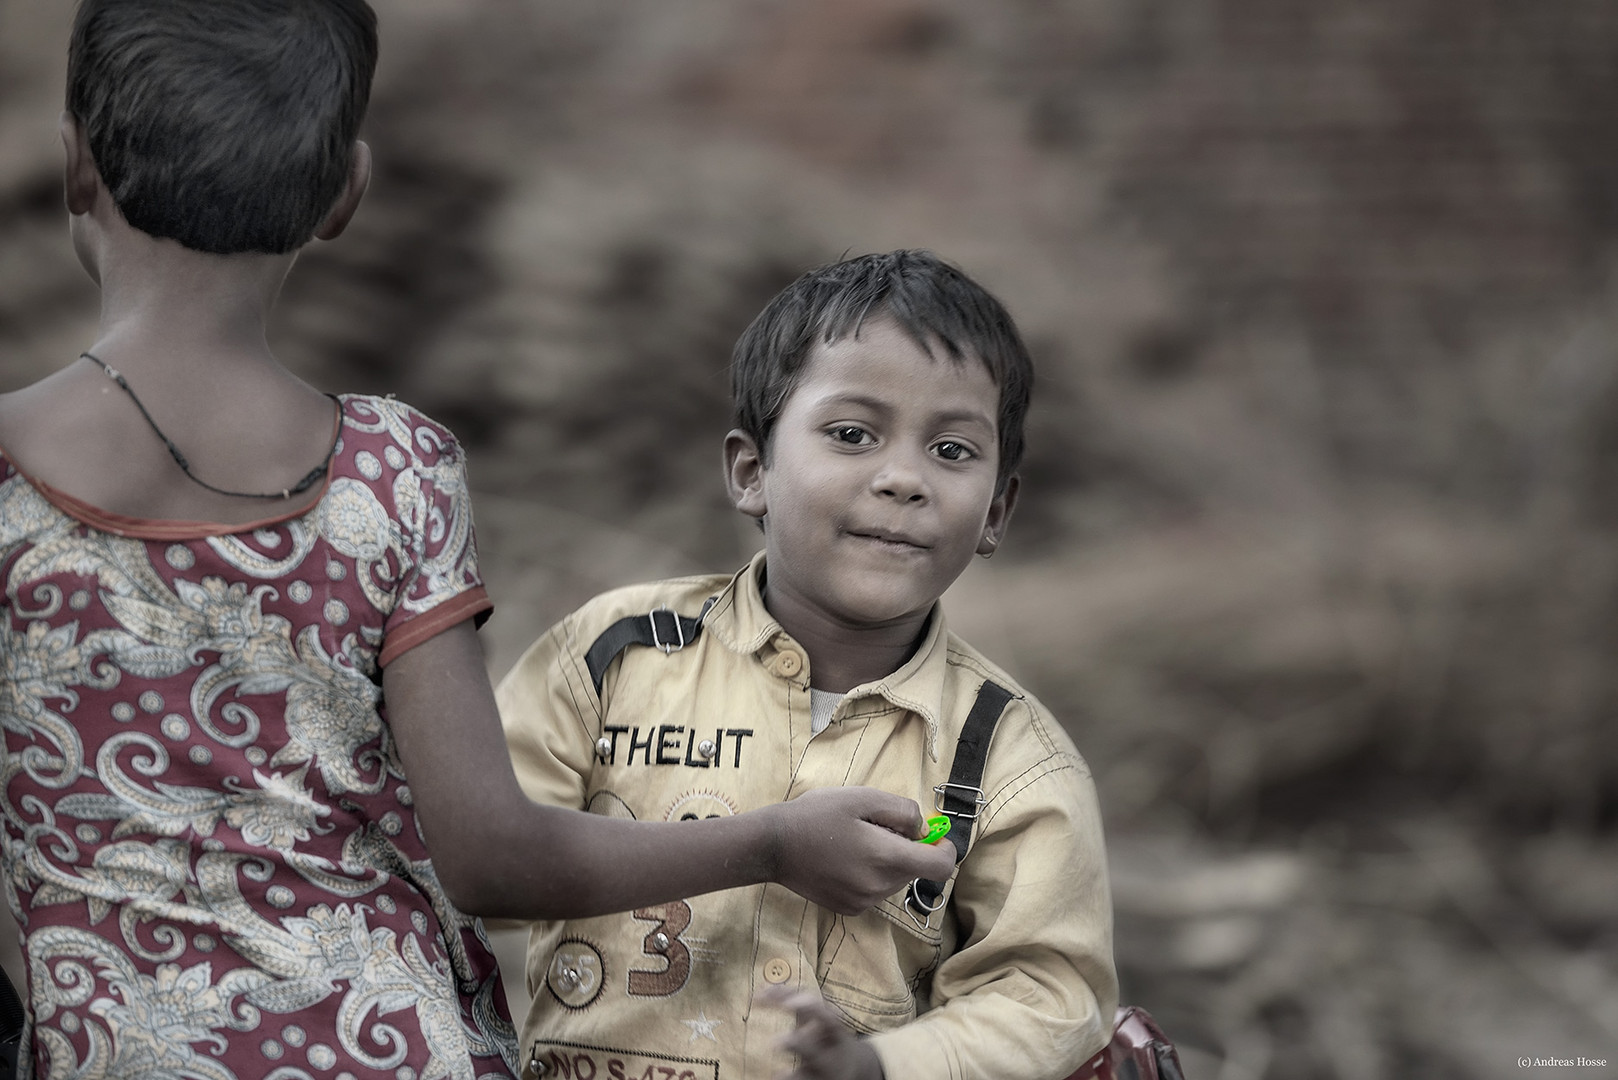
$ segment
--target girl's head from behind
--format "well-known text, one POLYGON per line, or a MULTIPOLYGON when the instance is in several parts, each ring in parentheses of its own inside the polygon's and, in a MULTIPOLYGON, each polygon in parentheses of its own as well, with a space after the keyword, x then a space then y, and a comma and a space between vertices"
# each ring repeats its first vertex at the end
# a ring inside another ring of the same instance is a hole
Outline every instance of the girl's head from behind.
POLYGON ((128 224, 147 234, 212 254, 286 253, 308 243, 349 179, 354 143, 367 105, 377 54, 376 19, 366 0, 82 0, 69 49, 67 108, 83 129, 100 175, 128 224))
POLYGON ((924 351, 944 363, 983 363, 998 390, 998 489, 1002 492, 1021 461, 1024 447, 1023 429, 1033 381, 1032 360, 1008 313, 994 297, 967 276, 927 251, 903 250, 848 259, 807 272, 778 294, 744 331, 733 353, 732 386, 736 426, 749 435, 767 458, 770 434, 788 399, 800 381, 815 346, 858 334, 864 322, 886 315, 924 351))

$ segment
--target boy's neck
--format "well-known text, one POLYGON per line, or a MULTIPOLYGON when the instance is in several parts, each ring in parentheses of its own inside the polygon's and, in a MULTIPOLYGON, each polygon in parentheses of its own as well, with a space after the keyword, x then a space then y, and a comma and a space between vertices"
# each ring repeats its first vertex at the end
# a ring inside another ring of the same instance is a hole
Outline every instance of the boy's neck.
POLYGON ((928 626, 930 612, 879 625, 852 626, 830 618, 821 611, 795 602, 795 598, 770 589, 766 580, 764 591, 765 608, 784 631, 803 647, 808 657, 812 688, 842 694, 861 684, 878 680, 897 670, 913 655, 928 626))

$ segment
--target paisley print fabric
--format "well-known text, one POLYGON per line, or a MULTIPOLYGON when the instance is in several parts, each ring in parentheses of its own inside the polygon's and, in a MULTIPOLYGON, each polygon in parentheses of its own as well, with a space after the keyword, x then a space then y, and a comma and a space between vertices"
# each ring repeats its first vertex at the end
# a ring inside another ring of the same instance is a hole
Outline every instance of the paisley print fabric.
POLYGON ((310 511, 243 527, 132 520, 103 512, 29 480, 0 454, 0 816, 5 895, 23 931, 34 1076, 137 1077, 159 1080, 340 1080, 345 1077, 476 1080, 511 1075, 516 1049, 496 966, 479 923, 453 909, 435 877, 381 704, 381 666, 403 650, 490 606, 479 577, 462 453, 445 429, 390 398, 344 397, 327 489, 310 511))

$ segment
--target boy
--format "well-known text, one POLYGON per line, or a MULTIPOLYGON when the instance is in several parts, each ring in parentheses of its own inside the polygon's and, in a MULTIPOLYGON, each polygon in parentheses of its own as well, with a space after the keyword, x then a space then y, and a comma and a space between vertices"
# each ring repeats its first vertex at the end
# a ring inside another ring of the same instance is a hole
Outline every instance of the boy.
POLYGON ((517 1054, 495 963, 475 914, 559 919, 772 879, 857 911, 911 878, 918 855, 942 874, 951 860, 898 835, 920 833, 916 805, 879 791, 802 800, 700 827, 622 822, 529 802, 514 778, 474 628, 490 605, 480 578, 463 457, 449 432, 393 398, 323 394, 280 366, 265 341, 273 301, 301 246, 342 233, 366 188, 370 155, 356 138, 376 62, 375 16, 363 0, 83 0, 69 50, 64 183, 75 251, 102 291, 99 335, 51 376, 0 398, 0 859, 8 905, 21 926, 29 999, 23 1075, 138 1078, 509 1077, 517 1054), (837 863, 839 885, 814 865, 813 847, 839 834, 863 854, 837 863), (811 844, 782 849, 794 830, 811 844))
POLYGON ((903 251, 848 260, 807 273, 775 298, 738 341, 732 370, 737 426, 723 444, 727 486, 734 506, 762 524, 765 551, 734 576, 689 578, 615 590, 593 600, 537 641, 496 690, 519 778, 530 797, 611 815, 676 821, 720 817, 812 788, 864 782, 954 810, 952 838, 966 854, 942 888, 919 883, 859 917, 843 918, 767 885, 601 918, 539 924, 531 934, 527 979, 534 1001, 522 1042, 528 1075, 764 1080, 777 1070, 782 1042, 802 1055, 802 1076, 1055 1080, 1105 1044, 1116 1000, 1109 903, 1098 811, 1088 770, 1059 726, 1003 672, 946 630, 938 599, 972 559, 1000 544, 1016 500, 1032 363, 1007 313, 978 285, 928 253, 903 251), (765 987, 785 1009, 761 1008, 755 996, 765 987))

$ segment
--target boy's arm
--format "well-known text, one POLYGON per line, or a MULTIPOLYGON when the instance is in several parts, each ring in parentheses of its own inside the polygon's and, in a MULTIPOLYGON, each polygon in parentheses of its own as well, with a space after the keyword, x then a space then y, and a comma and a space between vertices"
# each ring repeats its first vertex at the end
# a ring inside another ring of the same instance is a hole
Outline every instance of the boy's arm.
MULTIPOLYGON (((961 947, 941 961, 933 979, 933 1008, 908 1025, 870 1037, 887 1080, 934 1080, 938 1077, 1020 1078, 1065 1076, 1107 1043, 1118 994, 1111 944, 1111 906, 1099 809, 1088 768, 1059 733, 1060 751, 1016 779, 1014 794, 990 798, 956 882, 951 903, 960 923, 961 947)), ((1036 712, 1034 725, 1050 723, 1036 712)))
POLYGON ((700 822, 650 823, 627 821, 531 802, 518 787, 474 628, 468 620, 399 655, 384 668, 383 687, 389 722, 439 879, 455 905, 472 914, 528 919, 570 918, 630 909, 732 887, 775 881, 824 906, 851 914, 880 901, 915 876, 945 877, 952 856, 908 839, 921 833, 921 814, 913 801, 870 789, 827 789, 748 813, 700 822))
POLYGON ((576 630, 577 612, 537 639, 495 687, 495 699, 517 780, 528 797, 537 802, 585 810, 588 779, 594 767, 594 746, 600 724, 595 721, 595 705, 580 658, 569 645, 576 630))

